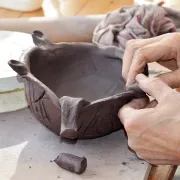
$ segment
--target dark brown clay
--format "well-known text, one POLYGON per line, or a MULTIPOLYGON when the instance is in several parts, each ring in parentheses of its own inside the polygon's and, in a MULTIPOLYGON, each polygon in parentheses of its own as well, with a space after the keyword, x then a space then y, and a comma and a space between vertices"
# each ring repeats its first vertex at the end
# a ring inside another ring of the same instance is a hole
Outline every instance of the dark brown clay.
POLYGON ((64 153, 62 153, 54 160, 57 165, 62 168, 68 171, 73 172, 77 174, 81 174, 86 170, 87 166, 87 159, 84 157, 79 157, 72 154, 64 153))
POLYGON ((132 87, 126 92, 124 92, 125 86, 123 78, 121 76, 122 61, 120 57, 122 53, 117 47, 99 47, 91 43, 64 43, 54 44, 47 39, 41 32, 36 31, 31 35, 36 46, 24 52, 19 61, 11 60, 9 64, 13 70, 19 74, 19 79, 23 81, 25 85, 25 91, 28 103, 32 112, 41 123, 57 134, 69 139, 84 139, 100 137, 121 129, 122 127, 117 115, 119 109, 125 104, 134 98, 141 97, 145 95, 137 86, 132 87))

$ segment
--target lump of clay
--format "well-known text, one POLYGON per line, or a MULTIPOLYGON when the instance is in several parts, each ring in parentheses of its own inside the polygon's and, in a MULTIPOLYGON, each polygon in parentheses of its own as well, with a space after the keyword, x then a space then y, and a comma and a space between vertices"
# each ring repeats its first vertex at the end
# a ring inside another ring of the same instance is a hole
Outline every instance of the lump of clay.
POLYGON ((81 157, 76 156, 72 154, 64 153, 62 153, 54 160, 57 165, 62 168, 66 170, 77 174, 81 174, 86 170, 87 166, 87 159, 84 157, 81 158, 81 157))
POLYGON ((138 98, 146 95, 136 86, 131 88, 124 93, 125 83, 121 75, 122 62, 121 58, 122 52, 118 47, 108 47, 100 46, 90 43, 63 43, 55 44, 51 42, 44 36, 42 32, 36 31, 31 35, 36 46, 29 49, 23 53, 19 61, 13 60, 9 61, 9 64, 13 70, 17 72, 19 76, 18 79, 25 83, 25 92, 31 111, 41 123, 57 134, 64 138, 71 139, 84 139, 100 137, 121 129, 122 125, 119 120, 117 115, 120 108, 134 98, 138 98))

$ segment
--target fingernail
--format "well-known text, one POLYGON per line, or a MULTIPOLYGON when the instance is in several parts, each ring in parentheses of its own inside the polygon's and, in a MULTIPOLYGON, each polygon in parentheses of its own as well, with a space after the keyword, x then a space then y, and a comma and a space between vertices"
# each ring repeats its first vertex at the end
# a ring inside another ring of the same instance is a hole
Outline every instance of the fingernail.
POLYGON ((136 81, 135 79, 129 78, 128 78, 126 83, 126 87, 127 86, 133 85, 136 81))
POLYGON ((127 79, 126 86, 128 86, 132 83, 130 83, 130 79, 127 79))
POLYGON ((135 79, 136 79, 137 82, 143 80, 147 79, 147 77, 143 74, 138 74, 135 79))

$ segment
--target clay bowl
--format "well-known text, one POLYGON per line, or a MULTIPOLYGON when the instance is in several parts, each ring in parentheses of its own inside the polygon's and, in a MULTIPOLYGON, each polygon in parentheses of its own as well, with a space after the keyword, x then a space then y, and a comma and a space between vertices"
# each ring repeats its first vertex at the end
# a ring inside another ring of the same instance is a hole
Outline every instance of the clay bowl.
POLYGON ((44 125, 57 134, 69 139, 84 139, 100 137, 121 129, 122 127, 117 115, 120 108, 126 103, 143 93, 138 88, 124 92, 124 81, 121 76, 122 61, 120 58, 121 51, 115 47, 99 47, 91 43, 64 43, 54 44, 47 39, 41 32, 36 31, 31 35, 36 46, 31 48, 24 52, 19 61, 14 60, 10 60, 9 64, 13 70, 17 72, 21 81, 25 84, 25 92, 30 109, 37 119, 44 125))

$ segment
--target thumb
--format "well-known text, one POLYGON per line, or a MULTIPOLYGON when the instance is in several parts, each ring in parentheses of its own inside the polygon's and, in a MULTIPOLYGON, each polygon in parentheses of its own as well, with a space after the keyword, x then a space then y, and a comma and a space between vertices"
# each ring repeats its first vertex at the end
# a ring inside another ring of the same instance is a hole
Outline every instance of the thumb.
POLYGON ((127 121, 131 119, 132 119, 133 116, 135 116, 137 110, 145 108, 149 102, 149 98, 145 97, 147 98, 135 99, 125 105, 120 109, 118 113, 118 117, 119 117, 121 122, 123 125, 126 124, 127 121))
POLYGON ((145 107, 148 108, 153 108, 157 106, 158 104, 157 100, 153 99, 155 100, 153 100, 145 107))
POLYGON ((159 78, 148 78, 144 75, 142 74, 140 74, 136 76, 136 80, 139 86, 143 91, 147 93, 151 96, 158 101, 159 104, 164 98, 165 97, 170 93, 172 92, 172 88, 171 88, 159 78))
POLYGON ((180 69, 177 69, 177 70, 170 72, 158 75, 159 76, 155 76, 159 78, 167 84, 168 86, 172 88, 176 88, 180 87, 180 69))

